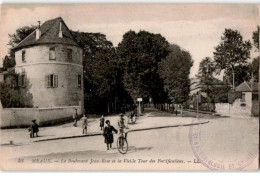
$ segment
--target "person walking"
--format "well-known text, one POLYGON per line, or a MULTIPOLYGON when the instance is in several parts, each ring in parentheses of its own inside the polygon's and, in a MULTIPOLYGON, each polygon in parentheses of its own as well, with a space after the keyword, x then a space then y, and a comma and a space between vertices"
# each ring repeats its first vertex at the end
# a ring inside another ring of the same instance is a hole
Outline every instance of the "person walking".
POLYGON ((77 109, 75 109, 73 115, 72 116, 74 121, 73 126, 76 127, 77 126, 77 122, 78 118, 77 109))
POLYGON ((105 120, 103 114, 100 119, 100 127, 101 129, 99 130, 104 130, 104 124, 105 120))
POLYGON ((85 113, 82 118, 83 122, 82 126, 83 130, 82 134, 83 132, 83 134, 87 134, 88 118, 85 116, 85 113))
POLYGON ((130 123, 133 124, 135 114, 134 111, 131 111, 130 116, 129 114, 130 123))
POLYGON ((111 150, 112 146, 113 141, 114 143, 113 132, 112 134, 113 130, 117 135, 117 131, 111 124, 110 126, 110 122, 109 120, 105 120, 107 121, 105 122, 107 126, 104 128, 104 132, 103 135, 105 139, 104 142, 105 142, 107 146, 107 150, 109 150, 109 147, 111 150))
POLYGON ((36 124, 36 120, 32 120, 33 123, 29 129, 30 135, 31 138, 36 137, 38 137, 39 128, 37 122, 36 124))

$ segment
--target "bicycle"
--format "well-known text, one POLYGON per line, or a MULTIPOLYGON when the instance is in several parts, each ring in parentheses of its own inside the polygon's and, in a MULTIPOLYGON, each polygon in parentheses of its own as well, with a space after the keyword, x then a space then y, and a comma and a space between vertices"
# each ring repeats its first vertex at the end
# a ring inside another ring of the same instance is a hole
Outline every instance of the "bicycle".
POLYGON ((125 134, 127 134, 127 131, 126 133, 122 131, 120 131, 119 136, 117 140, 117 147, 118 151, 122 154, 126 154, 128 150, 128 143, 125 137, 125 134))

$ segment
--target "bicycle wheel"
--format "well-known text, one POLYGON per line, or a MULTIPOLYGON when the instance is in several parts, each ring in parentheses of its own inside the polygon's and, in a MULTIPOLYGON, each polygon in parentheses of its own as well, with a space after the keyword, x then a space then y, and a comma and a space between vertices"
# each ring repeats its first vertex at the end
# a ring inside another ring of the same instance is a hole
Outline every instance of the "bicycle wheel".
POLYGON ((128 149, 128 144, 125 138, 121 136, 121 138, 120 136, 117 140, 117 145, 118 151, 122 154, 123 154, 127 153, 128 149))

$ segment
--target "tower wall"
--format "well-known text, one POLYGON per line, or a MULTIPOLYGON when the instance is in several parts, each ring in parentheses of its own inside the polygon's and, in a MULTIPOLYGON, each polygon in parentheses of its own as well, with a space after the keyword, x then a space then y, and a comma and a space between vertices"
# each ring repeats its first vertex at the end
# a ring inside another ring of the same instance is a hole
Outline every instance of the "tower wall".
POLYGON ((80 105, 84 110, 83 85, 83 78, 82 55, 82 49, 76 46, 61 44, 48 44, 44 45, 41 45, 24 48, 15 52, 16 66, 16 72, 22 74, 26 74, 26 86, 21 88, 22 91, 28 91, 32 96, 32 101, 33 107, 51 107, 72 106, 76 106, 80 105), (48 80, 48 75, 57 75, 57 86, 53 87, 49 87, 48 80), (50 48, 55 48, 55 59, 50 60, 50 48), (72 59, 68 59, 68 49, 72 51, 72 59), (81 87, 78 86, 78 75, 81 75, 81 87), (25 51, 25 62, 22 61, 22 56, 25 51))

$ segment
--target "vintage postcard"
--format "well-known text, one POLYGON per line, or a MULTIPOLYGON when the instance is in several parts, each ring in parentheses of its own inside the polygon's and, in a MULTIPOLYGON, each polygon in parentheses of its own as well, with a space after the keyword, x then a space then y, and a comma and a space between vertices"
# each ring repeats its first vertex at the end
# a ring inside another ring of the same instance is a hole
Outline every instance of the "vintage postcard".
POLYGON ((113 171, 117 170, 174 171, 212 170, 217 171, 254 171, 259 170, 259 6, 255 4, 14 4, 2 3, 0 11, 1 15, 0 26, 0 126, 0 169, 9 171, 20 170, 38 171, 47 170, 80 170, 113 171))

